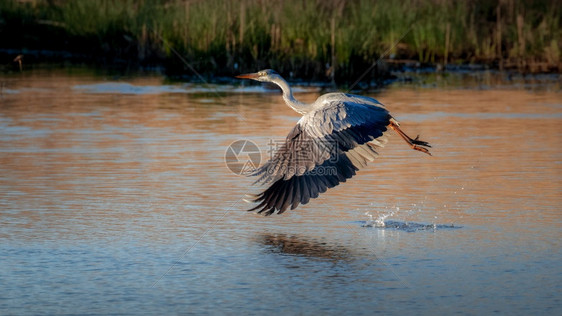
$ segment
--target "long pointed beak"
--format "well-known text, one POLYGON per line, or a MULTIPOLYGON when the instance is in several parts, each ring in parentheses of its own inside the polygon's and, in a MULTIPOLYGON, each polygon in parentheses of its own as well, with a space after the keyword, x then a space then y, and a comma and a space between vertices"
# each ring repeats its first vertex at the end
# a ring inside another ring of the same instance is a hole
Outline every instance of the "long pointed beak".
POLYGON ((247 79, 255 79, 259 77, 258 73, 250 73, 246 74, 243 74, 235 76, 236 78, 247 79))

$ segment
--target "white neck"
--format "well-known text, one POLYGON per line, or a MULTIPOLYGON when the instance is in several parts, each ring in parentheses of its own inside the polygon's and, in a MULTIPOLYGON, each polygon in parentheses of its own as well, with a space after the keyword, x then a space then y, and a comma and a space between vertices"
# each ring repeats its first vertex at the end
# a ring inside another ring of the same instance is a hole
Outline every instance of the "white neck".
POLYGON ((286 104, 294 110, 299 113, 303 115, 309 112, 313 107, 309 104, 304 103, 297 100, 294 97, 291 89, 287 82, 280 76, 276 76, 271 78, 273 83, 277 85, 282 89, 283 93, 283 98, 286 104))

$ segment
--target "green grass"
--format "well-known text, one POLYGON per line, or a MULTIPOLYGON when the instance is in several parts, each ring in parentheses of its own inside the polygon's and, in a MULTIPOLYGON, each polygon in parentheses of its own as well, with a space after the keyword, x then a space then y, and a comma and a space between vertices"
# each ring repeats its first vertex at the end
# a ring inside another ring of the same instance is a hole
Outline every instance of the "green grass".
POLYGON ((170 69, 182 71, 184 66, 173 51, 177 52, 202 72, 226 74, 269 67, 285 72, 292 71, 296 76, 323 79, 333 76, 344 80, 357 76, 387 52, 389 58, 444 64, 483 63, 496 67, 516 68, 522 71, 561 71, 562 3, 555 0, 532 1, 514 0, 491 1, 479 0, 457 1, 435 0, 374 1, 362 0, 347 1, 257 0, 207 0, 203 1, 157 0, 131 1, 91 0, 11 1, 0 2, 0 48, 62 50, 94 55, 110 63, 114 60, 125 60, 142 64, 164 64, 170 69))

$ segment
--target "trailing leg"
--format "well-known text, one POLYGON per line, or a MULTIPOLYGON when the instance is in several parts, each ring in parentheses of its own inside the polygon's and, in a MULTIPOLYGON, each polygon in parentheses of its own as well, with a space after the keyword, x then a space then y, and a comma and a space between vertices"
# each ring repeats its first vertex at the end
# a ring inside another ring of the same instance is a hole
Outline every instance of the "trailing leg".
POLYGON ((409 144, 412 149, 420 151, 425 153, 431 156, 431 154, 427 148, 424 147, 432 148, 431 147, 427 142, 419 140, 419 135, 414 139, 411 138, 407 135, 400 129, 399 124, 394 118, 391 118, 390 121, 389 127, 395 131, 409 144))

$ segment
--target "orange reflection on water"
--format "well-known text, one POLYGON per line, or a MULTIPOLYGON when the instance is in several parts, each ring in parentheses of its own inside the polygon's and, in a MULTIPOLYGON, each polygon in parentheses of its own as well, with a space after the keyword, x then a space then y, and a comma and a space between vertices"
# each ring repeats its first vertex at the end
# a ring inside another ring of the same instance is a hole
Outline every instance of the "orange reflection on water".
MULTIPOLYGON (((298 119, 298 115, 285 106, 277 93, 146 93, 92 93, 74 87, 99 83, 98 79, 87 76, 39 76, 7 78, 1 101, 0 186, 4 197, 0 202, 4 210, 10 210, 8 221, 19 220, 26 229, 43 225, 57 231, 73 231, 95 227, 101 220, 111 217, 116 230, 120 230, 124 222, 149 220, 157 213, 165 226, 190 225, 176 220, 188 212, 191 219, 208 221, 233 205, 237 212, 248 206, 237 202, 245 193, 256 192, 260 189, 251 186, 252 180, 230 173, 223 160, 226 147, 236 139, 254 140, 262 149, 263 158, 267 157, 269 139, 283 139, 298 119), (116 209, 116 205, 133 203, 138 212, 116 209), (189 210, 179 213, 170 209, 169 205, 183 205, 189 210), (48 210, 48 215, 35 210, 48 210)), ((402 124, 405 131, 413 136, 417 134, 433 145, 433 158, 412 150, 394 135, 377 160, 349 181, 296 210, 299 222, 321 217, 323 221, 359 219, 365 211, 384 212, 400 209, 394 216, 406 220, 476 225, 491 221, 561 225, 562 152, 562 102, 560 93, 544 91, 535 92, 513 89, 478 91, 469 89, 449 90, 396 87, 375 95, 402 124)), ((163 86, 163 81, 159 76, 126 80, 133 86, 163 86)), ((301 93, 298 98, 311 103, 318 93, 301 93)))

